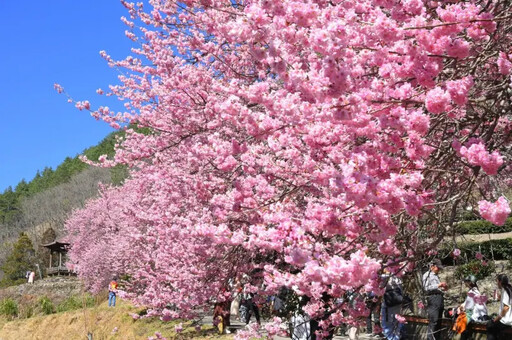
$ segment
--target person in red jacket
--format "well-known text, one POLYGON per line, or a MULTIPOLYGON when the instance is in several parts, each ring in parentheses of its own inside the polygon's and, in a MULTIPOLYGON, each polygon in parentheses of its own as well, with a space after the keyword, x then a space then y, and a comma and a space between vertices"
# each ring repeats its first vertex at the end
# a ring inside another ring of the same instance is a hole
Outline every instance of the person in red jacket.
POLYGON ((117 278, 115 276, 110 283, 108 287, 109 291, 108 304, 109 307, 115 307, 116 300, 116 296, 118 288, 117 278))

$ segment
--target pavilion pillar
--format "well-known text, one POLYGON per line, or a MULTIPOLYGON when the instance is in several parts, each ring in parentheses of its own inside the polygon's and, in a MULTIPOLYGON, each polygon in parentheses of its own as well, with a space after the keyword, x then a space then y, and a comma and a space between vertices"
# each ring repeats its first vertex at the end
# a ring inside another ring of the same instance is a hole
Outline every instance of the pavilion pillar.
POLYGON ((49 268, 52 268, 52 252, 50 249, 50 257, 49 268))
POLYGON ((62 264, 62 252, 59 252, 59 263, 58 274, 60 277, 60 272, 62 264))

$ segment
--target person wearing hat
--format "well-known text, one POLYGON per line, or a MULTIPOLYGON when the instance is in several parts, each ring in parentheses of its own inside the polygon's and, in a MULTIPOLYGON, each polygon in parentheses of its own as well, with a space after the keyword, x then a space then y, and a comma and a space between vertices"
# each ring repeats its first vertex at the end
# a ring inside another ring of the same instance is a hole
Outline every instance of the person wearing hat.
MULTIPOLYGON (((486 320, 487 316, 486 297, 480 293, 478 288, 477 281, 476 277, 473 275, 469 275, 464 278, 464 282, 468 290, 467 296, 464 303, 459 306, 457 310, 459 314, 465 313, 467 320, 468 324, 472 322, 482 322, 486 320)), ((467 326, 461 334, 460 340, 466 340, 472 338, 472 332, 467 326)))
POLYGON ((427 311, 429 324, 427 330, 427 340, 441 340, 440 322, 444 308, 444 297, 443 293, 447 288, 446 282, 441 282, 438 275, 439 271, 444 268, 439 259, 434 259, 430 265, 430 269, 423 276, 423 286, 427 299, 427 311))

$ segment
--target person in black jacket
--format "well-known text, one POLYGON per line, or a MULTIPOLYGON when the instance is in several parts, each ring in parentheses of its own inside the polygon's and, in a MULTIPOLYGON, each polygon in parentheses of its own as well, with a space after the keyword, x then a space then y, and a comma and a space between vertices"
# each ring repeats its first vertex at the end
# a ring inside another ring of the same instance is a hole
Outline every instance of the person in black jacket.
POLYGON ((501 290, 500 301, 500 308, 498 316, 497 316, 487 324, 487 340, 496 340, 501 333, 506 329, 510 329, 512 325, 512 285, 510 284, 508 276, 504 274, 499 274, 496 279, 498 288, 501 290))

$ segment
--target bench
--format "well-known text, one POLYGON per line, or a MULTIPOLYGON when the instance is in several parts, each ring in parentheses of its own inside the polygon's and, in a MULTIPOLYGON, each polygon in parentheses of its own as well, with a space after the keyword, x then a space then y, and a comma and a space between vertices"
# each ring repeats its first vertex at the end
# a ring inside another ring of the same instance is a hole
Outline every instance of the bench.
MULTIPOLYGON (((406 339, 414 340, 418 339, 426 339, 426 331, 428 323, 428 319, 419 316, 409 315, 404 315, 405 320, 407 321, 406 328, 406 332, 407 334, 406 339)), ((471 323, 468 325, 468 329, 472 330, 474 334, 472 339, 486 339, 486 323, 471 323)), ((454 320, 450 318, 442 318, 441 321, 441 329, 442 327, 446 339, 446 334, 453 326, 454 320)), ((502 338, 508 340, 512 339, 512 327, 503 331, 502 338)))

